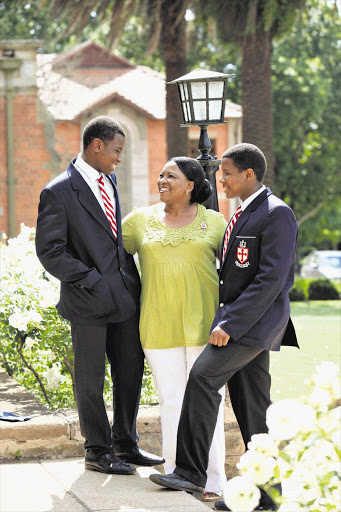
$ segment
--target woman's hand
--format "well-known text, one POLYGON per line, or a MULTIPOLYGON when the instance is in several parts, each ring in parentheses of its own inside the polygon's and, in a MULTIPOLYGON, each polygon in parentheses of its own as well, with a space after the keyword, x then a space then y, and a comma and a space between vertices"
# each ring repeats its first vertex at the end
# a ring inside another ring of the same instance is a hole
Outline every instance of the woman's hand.
POLYGON ((219 347, 224 346, 226 346, 230 338, 230 335, 229 335, 222 329, 218 326, 216 326, 211 333, 209 340, 209 344, 215 345, 219 347))

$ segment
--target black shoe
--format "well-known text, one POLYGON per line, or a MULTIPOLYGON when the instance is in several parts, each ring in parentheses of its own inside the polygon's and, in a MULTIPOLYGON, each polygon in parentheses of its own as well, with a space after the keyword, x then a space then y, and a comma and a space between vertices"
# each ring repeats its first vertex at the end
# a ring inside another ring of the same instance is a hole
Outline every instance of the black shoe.
POLYGON ((230 508, 226 506, 225 502, 222 500, 218 500, 220 501, 216 501, 214 505, 214 510, 221 511, 219 510, 228 511, 232 510, 230 508))
POLYGON ((181 490, 191 492, 196 492, 203 493, 204 488, 193 483, 189 481, 184 477, 180 475, 175 473, 165 475, 159 474, 153 474, 148 477, 154 483, 161 486, 176 490, 181 490))
POLYGON ((113 474, 130 475, 136 473, 136 468, 122 461, 111 452, 108 452, 99 454, 91 450, 87 450, 85 458, 85 469, 90 470, 97 471, 102 473, 113 474))
MULTIPOLYGON (((254 510, 255 511, 275 511, 278 509, 277 505, 273 504, 269 505, 263 505, 259 504, 254 510)), ((221 511, 231 511, 231 509, 226 505, 224 501, 217 501, 214 506, 214 510, 221 511)))
POLYGON ((115 455, 124 461, 131 464, 135 464, 141 466, 152 466, 162 464, 166 461, 162 458, 144 451, 138 447, 133 448, 122 452, 115 452, 115 455))

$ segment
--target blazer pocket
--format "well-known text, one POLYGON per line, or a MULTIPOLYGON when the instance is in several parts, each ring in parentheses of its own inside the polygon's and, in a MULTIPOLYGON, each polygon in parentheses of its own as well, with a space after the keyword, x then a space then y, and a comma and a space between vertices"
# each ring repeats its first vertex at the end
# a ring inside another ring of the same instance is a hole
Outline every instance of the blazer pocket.
POLYGON ((70 294, 72 297, 72 304, 70 304, 72 311, 72 316, 87 318, 100 318, 115 312, 117 308, 111 293, 109 286, 105 280, 102 277, 92 288, 80 287, 76 285, 69 289, 70 294))
POLYGON ((244 337, 257 340, 263 340, 269 337, 269 333, 273 328, 272 320, 273 314, 273 309, 274 307, 272 303, 271 305, 261 318, 254 325, 249 331, 245 333, 244 337))

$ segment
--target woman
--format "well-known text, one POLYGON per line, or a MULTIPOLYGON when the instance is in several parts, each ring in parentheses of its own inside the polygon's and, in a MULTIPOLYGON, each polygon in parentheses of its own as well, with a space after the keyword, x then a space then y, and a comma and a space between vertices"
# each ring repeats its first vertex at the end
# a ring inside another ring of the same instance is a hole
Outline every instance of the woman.
MULTIPOLYGON (((176 444, 177 430, 186 383, 192 365, 208 342, 210 327, 218 305, 218 278, 216 268, 216 259, 219 253, 227 222, 221 214, 205 208, 202 203, 210 197, 212 189, 198 160, 185 157, 176 157, 166 163, 157 182, 160 195, 160 203, 148 207, 135 209, 123 221, 123 237, 126 250, 132 254, 138 253, 141 269, 142 292, 141 298, 140 335, 146 359, 152 372, 159 399, 162 431, 164 465, 165 473, 172 473, 175 467, 176 444)), ((224 467, 225 457, 224 418, 224 389, 221 389, 222 398, 216 429, 211 448, 207 483, 203 497, 203 501, 214 501, 220 497, 226 479, 224 467)))

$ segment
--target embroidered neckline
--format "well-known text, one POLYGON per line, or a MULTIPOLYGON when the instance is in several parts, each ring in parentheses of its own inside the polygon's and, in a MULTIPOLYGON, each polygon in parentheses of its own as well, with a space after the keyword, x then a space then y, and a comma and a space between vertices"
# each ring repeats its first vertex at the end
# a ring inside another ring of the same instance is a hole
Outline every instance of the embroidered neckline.
POLYGON ((198 203, 198 210, 197 215, 193 222, 189 225, 177 228, 172 228, 164 226, 159 219, 159 214, 162 207, 162 203, 158 203, 152 206, 152 212, 147 221, 146 226, 146 234, 149 238, 160 242, 164 245, 170 244, 177 247, 180 243, 195 239, 199 237, 203 238, 207 230, 207 226, 206 211, 205 207, 198 203))

